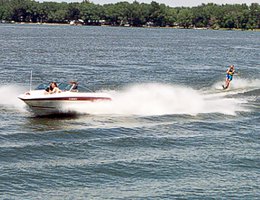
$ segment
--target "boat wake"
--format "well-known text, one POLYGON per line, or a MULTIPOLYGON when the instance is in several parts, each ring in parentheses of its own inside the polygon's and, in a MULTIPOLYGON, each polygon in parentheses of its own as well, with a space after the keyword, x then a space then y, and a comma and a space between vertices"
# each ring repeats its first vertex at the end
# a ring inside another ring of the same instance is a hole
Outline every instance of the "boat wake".
MULTIPOLYGON (((129 116, 133 115, 142 116, 175 115, 175 114, 194 115, 210 113, 217 113, 227 115, 235 115, 239 112, 245 112, 250 111, 248 104, 252 95, 259 96, 259 80, 250 81, 243 79, 237 79, 233 81, 229 90, 223 90, 218 86, 221 86, 221 82, 218 82, 209 88, 201 90, 196 90, 189 87, 174 85, 154 83, 132 85, 116 91, 112 90, 108 91, 102 91, 111 95, 112 101, 85 102, 81 104, 69 104, 61 109, 65 113, 98 115, 129 116)), ((0 108, 3 110, 10 109, 14 109, 21 112, 25 112, 26 105, 16 97, 26 89, 15 86, 4 86, 0 88, 0 108)))
MULTIPOLYGON (((225 90, 229 92, 237 93, 241 91, 247 91, 257 89, 259 89, 260 84, 260 80, 256 79, 254 80, 250 80, 238 78, 237 78, 232 81, 228 90, 225 90)), ((223 86, 224 81, 220 82, 217 82, 213 85, 211 89, 214 91, 219 90, 223 91, 222 84, 223 86)))
POLYGON ((168 115, 177 114, 196 115, 206 113, 219 113, 227 115, 236 115, 237 112, 244 111, 249 111, 244 105, 248 102, 244 99, 238 98, 227 97, 221 93, 214 94, 214 95, 195 90, 191 88, 172 85, 154 83, 152 84, 140 84, 131 86, 119 91, 104 91, 111 95, 113 100, 109 102, 101 102, 89 103, 82 105, 76 105, 65 108, 64 109, 72 110, 82 114, 84 113, 96 115, 136 115, 145 116, 168 115))

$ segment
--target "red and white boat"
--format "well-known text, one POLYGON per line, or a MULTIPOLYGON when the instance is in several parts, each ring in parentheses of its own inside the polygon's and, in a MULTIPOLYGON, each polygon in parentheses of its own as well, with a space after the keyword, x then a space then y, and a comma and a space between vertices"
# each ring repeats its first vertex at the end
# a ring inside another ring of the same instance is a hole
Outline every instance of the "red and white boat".
POLYGON ((77 105, 83 105, 87 103, 99 101, 111 101, 111 98, 109 94, 104 93, 92 92, 86 91, 86 89, 80 86, 75 82, 68 83, 70 84, 64 83, 59 83, 58 88, 62 91, 58 93, 50 94, 45 90, 48 88, 48 84, 40 84, 35 90, 31 90, 25 93, 18 96, 18 98, 25 102, 33 113, 38 116, 42 116, 60 114, 70 114, 74 112, 68 108, 77 105))

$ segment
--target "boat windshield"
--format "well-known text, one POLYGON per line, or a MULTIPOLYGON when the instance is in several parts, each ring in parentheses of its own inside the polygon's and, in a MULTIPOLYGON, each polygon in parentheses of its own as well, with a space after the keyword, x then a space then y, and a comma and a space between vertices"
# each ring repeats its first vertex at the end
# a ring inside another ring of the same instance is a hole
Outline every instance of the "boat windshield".
MULTIPOLYGON (((78 91, 83 92, 92 91, 84 87, 80 86, 76 84, 64 83, 57 83, 59 89, 63 91, 80 92, 78 91)), ((50 83, 49 84, 43 83, 41 84, 34 89, 37 90, 45 90, 49 87, 50 83)))
POLYGON ((63 91, 70 91, 72 86, 71 84, 63 83, 58 83, 58 88, 63 91))
POLYGON ((44 90, 48 88, 49 86, 49 84, 41 83, 43 84, 41 84, 34 89, 36 90, 44 90))

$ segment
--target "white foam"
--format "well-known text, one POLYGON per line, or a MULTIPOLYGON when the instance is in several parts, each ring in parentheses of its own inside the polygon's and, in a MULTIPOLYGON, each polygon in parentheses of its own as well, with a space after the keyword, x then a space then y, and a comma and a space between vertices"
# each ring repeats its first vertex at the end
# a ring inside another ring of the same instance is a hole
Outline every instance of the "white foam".
MULTIPOLYGON (((236 77, 235 79, 230 82, 230 85, 229 90, 233 90, 236 89, 234 90, 243 89, 256 89, 260 87, 260 80, 256 79, 252 80, 244 79, 236 77)), ((212 88, 217 89, 223 89, 222 86, 225 82, 225 80, 221 81, 223 82, 218 82, 213 85, 212 88)))
POLYGON ((25 91, 25 89, 21 87, 12 85, 8 85, 10 86, 4 86, 0 87, 0 105, 4 105, 6 107, 10 107, 15 108, 19 110, 24 110, 25 106, 25 104, 20 100, 16 97, 20 94, 24 91, 25 91))
POLYGON ((257 79, 251 80, 239 78, 234 79, 231 83, 231 88, 236 89, 247 89, 245 88, 252 89, 250 88, 255 89, 260 88, 260 80, 257 79))
POLYGON ((142 116, 159 115, 182 114, 195 115, 202 113, 220 113, 230 115, 235 115, 239 111, 246 111, 242 104, 247 102, 241 99, 227 98, 220 96, 210 96, 191 88, 172 85, 160 84, 139 84, 124 89, 120 91, 105 91, 111 94, 113 100, 109 102, 103 102, 87 103, 83 105, 76 105, 66 108, 81 113, 85 113, 99 115, 99 114, 120 115, 140 115, 142 116))

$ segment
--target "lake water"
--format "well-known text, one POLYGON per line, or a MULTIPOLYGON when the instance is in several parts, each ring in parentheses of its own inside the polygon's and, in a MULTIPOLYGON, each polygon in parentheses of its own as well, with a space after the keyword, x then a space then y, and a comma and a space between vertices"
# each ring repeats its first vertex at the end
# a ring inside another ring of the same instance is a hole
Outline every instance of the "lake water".
POLYGON ((226 31, 126 28, 108 27, 93 27, 30 25, 6 25, 0 25, 0 179, 0 199, 191 199, 259 199, 260 195, 260 109, 259 105, 260 83, 260 32, 242 31, 226 31), (94 103, 85 107, 74 108, 80 114, 72 117, 39 118, 27 111, 25 104, 16 97, 29 89, 30 70, 33 70, 33 87, 43 82, 75 80, 95 91, 106 91, 112 95, 113 100, 109 105, 103 106, 94 103), (232 82, 230 89, 224 91, 220 88, 225 79, 225 70, 229 64, 234 64, 238 73, 232 82))

